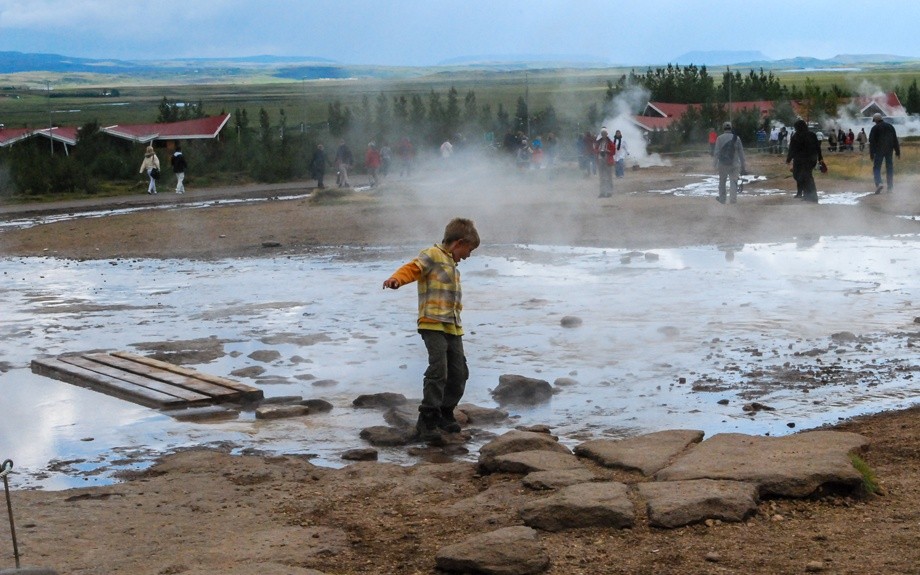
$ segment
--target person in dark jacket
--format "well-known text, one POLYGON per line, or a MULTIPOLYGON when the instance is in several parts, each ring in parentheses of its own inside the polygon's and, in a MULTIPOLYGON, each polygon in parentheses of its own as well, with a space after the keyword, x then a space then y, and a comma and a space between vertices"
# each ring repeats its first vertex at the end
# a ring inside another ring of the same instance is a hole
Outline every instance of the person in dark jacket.
POLYGON ((813 175, 813 171, 819 161, 823 161, 821 147, 816 135, 808 129, 807 124, 804 120, 799 119, 794 124, 794 132, 790 139, 786 162, 792 164, 792 173, 797 185, 797 193, 795 197, 811 202, 817 203, 818 199, 815 181, 813 175))
POLYGON ((328 161, 323 144, 318 144, 313 154, 310 165, 312 176, 316 181, 318 189, 324 189, 324 177, 326 168, 328 161))
POLYGON ((187 162, 181 150, 180 144, 176 143, 174 152, 171 158, 171 164, 173 171, 176 176, 177 180, 175 192, 182 195, 185 191, 184 184, 185 172, 187 168, 187 162))
POLYGON ((881 176, 881 165, 884 160, 886 166, 886 175, 887 191, 891 193, 893 186, 893 175, 894 171, 892 153, 900 159, 900 146, 894 126, 884 121, 880 113, 875 113, 873 117, 874 126, 870 130, 868 138, 870 160, 873 160, 873 175, 876 188, 875 193, 880 194, 883 188, 881 176))

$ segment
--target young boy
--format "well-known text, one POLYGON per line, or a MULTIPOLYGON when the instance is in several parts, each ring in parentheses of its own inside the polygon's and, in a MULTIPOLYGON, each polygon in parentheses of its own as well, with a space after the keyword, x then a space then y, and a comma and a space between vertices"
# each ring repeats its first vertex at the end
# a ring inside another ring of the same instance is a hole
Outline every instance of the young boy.
POLYGON ((419 439, 426 442, 440 441, 440 430, 455 434, 461 430, 452 413, 462 397, 469 374, 462 344, 463 331, 460 318, 461 305, 461 284, 457 264, 468 257, 481 242, 473 221, 457 217, 447 224, 442 242, 422 251, 414 260, 402 266, 389 278, 383 282, 383 288, 395 289, 417 280, 419 301, 418 330, 427 348, 429 365, 424 374, 423 396, 416 428, 419 439))

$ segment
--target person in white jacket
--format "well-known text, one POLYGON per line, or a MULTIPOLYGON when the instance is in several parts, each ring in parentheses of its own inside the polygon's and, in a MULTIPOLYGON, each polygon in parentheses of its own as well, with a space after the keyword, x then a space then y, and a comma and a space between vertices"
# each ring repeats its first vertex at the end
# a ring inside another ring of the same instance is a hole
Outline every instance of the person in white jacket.
POLYGON ((146 171, 149 181, 147 194, 156 194, 156 182, 153 171, 155 168, 159 173, 160 166, 160 162, 152 146, 147 146, 144 159, 140 168, 139 173, 143 173, 146 171))
POLYGON ((627 144, 623 141, 621 131, 616 129, 613 140, 615 149, 614 156, 615 177, 622 178, 625 173, 625 159, 629 154, 627 144))

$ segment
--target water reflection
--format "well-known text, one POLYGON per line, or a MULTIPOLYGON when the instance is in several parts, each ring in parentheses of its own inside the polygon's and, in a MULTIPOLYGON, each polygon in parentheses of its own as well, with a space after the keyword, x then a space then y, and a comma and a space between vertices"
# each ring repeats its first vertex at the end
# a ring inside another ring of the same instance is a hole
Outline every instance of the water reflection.
MULTIPOLYGON (((150 260, 66 261, 44 258, 0 258, 0 388, 6 413, 0 420, 0 457, 13 459, 24 483, 52 488, 109 482, 112 471, 145 465, 153 454, 192 445, 225 444, 235 449, 310 454, 322 465, 340 465, 339 453, 360 444, 359 429, 384 423, 380 412, 352 409, 351 402, 358 394, 390 391, 418 398, 425 351, 414 329, 415 291, 381 292, 379 282, 405 258, 404 250, 364 250, 315 256, 199 262, 150 260), (34 357, 89 350, 125 350, 143 354, 176 342, 211 342, 216 353, 192 368, 223 376, 252 367, 261 368, 261 375, 238 378, 264 389, 267 396, 295 395, 328 400, 336 407, 332 412, 289 421, 258 421, 247 411, 234 421, 182 423, 149 409, 30 373, 29 363, 34 357), (250 356, 259 350, 276 350, 281 357, 266 363, 250 356)), ((633 252, 624 250, 530 246, 484 246, 464 264, 466 346, 472 373, 465 401, 492 406, 490 391, 503 373, 515 373, 551 381, 564 377, 575 380, 544 406, 512 410, 516 418, 507 425, 547 423, 569 444, 600 435, 614 437, 667 428, 781 434, 826 423, 859 413, 907 406, 917 401, 915 303, 920 296, 918 236, 886 238, 797 237, 793 243, 733 245, 633 252), (754 399, 777 409, 752 416, 740 408, 754 399), (565 315, 582 318, 581 328, 562 327, 565 315)), ((383 461, 413 462, 402 448, 380 450, 383 461)))

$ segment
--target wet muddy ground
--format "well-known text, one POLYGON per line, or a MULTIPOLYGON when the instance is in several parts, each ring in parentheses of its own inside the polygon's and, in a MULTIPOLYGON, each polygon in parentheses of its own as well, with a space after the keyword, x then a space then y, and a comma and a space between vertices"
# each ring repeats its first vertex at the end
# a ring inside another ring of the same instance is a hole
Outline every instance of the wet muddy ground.
MULTIPOLYGON (((79 261, 37 257, 0 259, 0 362, 4 415, 0 420, 0 435, 26 486, 51 488, 105 484, 120 470, 142 468, 161 453, 194 445, 219 445, 235 452, 300 453, 323 465, 342 466, 341 452, 364 444, 357 434, 364 427, 383 424, 381 412, 355 409, 350 402, 361 393, 393 392, 419 397, 425 350, 414 329, 415 291, 410 287, 394 292, 380 290, 381 281, 418 250, 382 248, 330 248, 322 254, 205 261, 134 259, 79 261), (326 399, 334 405, 332 412, 288 420, 256 420, 251 411, 231 420, 185 423, 146 408, 30 373, 31 358, 92 350, 124 350, 160 358, 260 387, 267 395, 326 399)), ((786 242, 634 250, 512 244, 485 245, 463 264, 465 345, 471 370, 465 401, 493 407, 490 393, 502 374, 513 373, 557 383, 557 392, 547 405, 509 408, 512 420, 484 431, 498 433, 516 425, 549 424, 565 443, 673 428, 780 435, 857 415, 913 405, 920 394, 918 377, 920 234, 886 238, 801 236, 786 242), (570 317, 580 318, 580 326, 564 327, 570 317)), ((380 460, 408 463, 416 460, 402 448, 383 448, 380 460)))

